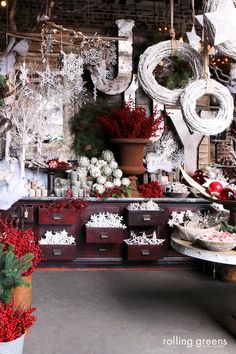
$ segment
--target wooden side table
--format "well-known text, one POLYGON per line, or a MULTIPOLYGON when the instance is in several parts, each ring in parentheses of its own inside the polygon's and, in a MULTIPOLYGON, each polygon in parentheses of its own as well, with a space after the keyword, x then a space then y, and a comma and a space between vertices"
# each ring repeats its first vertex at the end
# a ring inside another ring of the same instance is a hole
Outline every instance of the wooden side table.
MULTIPOLYGON (((195 258, 203 260, 208 261, 225 264, 236 265, 236 251, 232 250, 228 251, 219 252, 207 250, 200 247, 189 241, 181 240, 177 235, 172 235, 171 240, 171 246, 177 251, 182 254, 195 258)), ((223 317, 222 322, 225 328, 229 330, 236 337, 236 314, 228 314, 223 317)))

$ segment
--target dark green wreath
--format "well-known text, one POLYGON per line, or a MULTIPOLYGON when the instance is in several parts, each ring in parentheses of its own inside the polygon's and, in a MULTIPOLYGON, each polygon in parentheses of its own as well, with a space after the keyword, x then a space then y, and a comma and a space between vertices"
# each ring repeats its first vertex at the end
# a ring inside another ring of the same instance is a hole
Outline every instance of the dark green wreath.
POLYGON ((109 105, 103 101, 99 101, 101 102, 89 103, 81 108, 79 112, 72 117, 70 122, 71 130, 72 135, 74 135, 73 148, 76 154, 82 156, 86 156, 90 158, 99 156, 103 150, 109 148, 109 139, 107 135, 102 128, 100 124, 97 120, 97 117, 109 111, 109 105))

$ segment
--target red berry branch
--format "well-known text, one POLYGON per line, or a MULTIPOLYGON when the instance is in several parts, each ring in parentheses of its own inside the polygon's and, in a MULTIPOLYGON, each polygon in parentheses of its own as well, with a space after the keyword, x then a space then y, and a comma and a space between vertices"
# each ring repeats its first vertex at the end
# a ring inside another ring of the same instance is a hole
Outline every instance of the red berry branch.
POLYGON ((133 107, 133 103, 131 99, 127 102, 125 102, 118 108, 110 107, 110 112, 102 115, 98 116, 98 120, 104 128, 112 137, 117 138, 149 138, 154 136, 162 121, 163 121, 165 117, 162 113, 157 119, 155 114, 147 116, 146 110, 142 107, 133 107))

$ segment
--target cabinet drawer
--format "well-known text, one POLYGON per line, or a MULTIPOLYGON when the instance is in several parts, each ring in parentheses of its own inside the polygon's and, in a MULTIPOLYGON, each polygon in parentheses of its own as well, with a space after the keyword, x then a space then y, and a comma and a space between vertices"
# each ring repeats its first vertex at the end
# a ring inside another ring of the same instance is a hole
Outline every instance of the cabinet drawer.
POLYGON ((2 212, 2 216, 3 216, 7 218, 23 220, 25 224, 26 223, 30 223, 34 222, 34 209, 32 205, 25 205, 23 206, 14 206, 9 209, 9 210, 2 212))
POLYGON ((101 244, 107 243, 105 244, 114 243, 122 243, 124 238, 124 229, 120 228, 100 228, 86 227, 86 242, 89 243, 103 243, 101 244))
POLYGON ((126 245, 127 247, 127 259, 130 260, 157 260, 163 257, 164 253, 164 250, 163 245, 126 245))
POLYGON ((86 244, 79 248, 79 256, 82 257, 101 258, 114 258, 121 257, 121 245, 119 244, 86 244))
POLYGON ((76 215, 75 211, 68 209, 57 210, 53 210, 49 208, 39 208, 39 224, 48 224, 59 225, 57 224, 66 225, 75 224, 76 222, 76 215))
POLYGON ((42 249, 43 257, 47 260, 72 260, 76 258, 77 252, 77 246, 75 245, 40 245, 41 249, 42 249))
POLYGON ((126 209, 125 212, 128 226, 154 226, 165 223, 165 211, 163 210, 132 210, 126 209))

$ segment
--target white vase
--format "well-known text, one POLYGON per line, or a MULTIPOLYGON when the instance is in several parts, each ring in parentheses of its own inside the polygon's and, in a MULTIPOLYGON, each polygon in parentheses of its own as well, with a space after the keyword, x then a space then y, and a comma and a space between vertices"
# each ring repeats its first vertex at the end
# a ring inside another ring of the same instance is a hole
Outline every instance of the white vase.
POLYGON ((25 335, 22 335, 22 336, 12 341, 6 342, 4 342, 0 343, 0 354, 22 354, 23 352, 23 348, 25 335))

